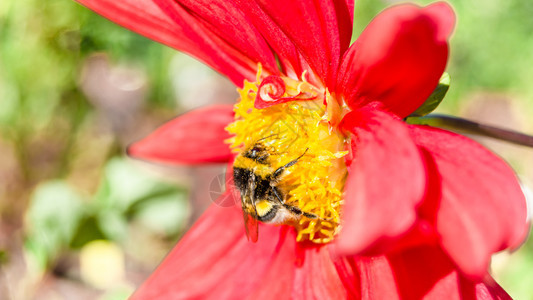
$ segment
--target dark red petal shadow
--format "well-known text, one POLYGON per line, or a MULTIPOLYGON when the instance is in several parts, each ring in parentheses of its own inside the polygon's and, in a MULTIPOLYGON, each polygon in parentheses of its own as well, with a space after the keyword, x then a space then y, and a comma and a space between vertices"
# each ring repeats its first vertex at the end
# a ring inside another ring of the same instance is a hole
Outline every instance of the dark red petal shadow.
POLYGON ((223 141, 231 136, 224 129, 229 123, 233 122, 234 118, 233 109, 231 105, 218 105, 194 110, 178 117, 166 123, 157 129, 144 139, 131 145, 128 150, 128 154, 133 157, 161 163, 180 164, 218 163, 231 161, 233 155, 228 147, 230 146, 223 141))
POLYGON ((389 240, 393 240, 405 234, 414 224, 417 217, 416 213, 417 205, 422 201, 425 191, 426 173, 420 152, 412 140, 407 127, 402 121, 387 113, 371 109, 361 109, 349 113, 344 118, 340 126, 352 133, 353 162, 349 168, 345 189, 345 204, 343 210, 343 227, 339 237, 338 242, 341 252, 348 254, 356 254, 369 248, 384 247, 389 240))
POLYGON ((438 247, 419 247, 405 251, 394 253, 393 255, 368 258, 354 258, 357 266, 360 271, 361 285, 363 299, 444 299, 468 300, 472 299, 510 299, 509 295, 487 275, 483 281, 478 282, 467 279, 458 272, 448 257, 438 247))
MULTIPOLYGON (((159 42, 189 54, 230 78, 238 86, 242 86, 244 78, 252 80, 255 78, 257 61, 253 60, 256 56, 246 53, 246 49, 238 49, 215 34, 198 19, 172 0, 123 0, 119 1, 105 0, 75 0, 107 18, 133 31, 159 42)), ((269 66, 272 58, 265 55, 265 63, 269 66)), ((267 50, 262 47, 259 53, 263 53, 267 50)))
POLYGON ((516 247, 521 243, 527 232, 526 217, 527 213, 525 199, 513 170, 505 162, 477 143, 463 136, 439 129, 422 126, 410 126, 411 130, 416 143, 429 155, 430 163, 435 165, 434 171, 427 175, 433 180, 440 181, 441 191, 429 194, 423 206, 422 214, 429 215, 436 213, 436 229, 441 238, 442 246, 464 273, 481 278, 488 269, 491 255, 495 252, 511 247, 516 247), (428 207, 435 211, 427 211, 428 207))
POLYGON ((345 54, 339 72, 337 87, 338 94, 344 97, 347 104, 354 109, 373 102, 378 102, 383 109, 394 113, 403 118, 417 109, 427 98, 437 85, 446 65, 448 53, 447 39, 453 28, 454 22, 454 14, 450 6, 442 1, 423 8, 410 4, 398 5, 385 10, 373 19, 361 35, 345 54))
POLYGON ((293 43, 325 85, 333 89, 341 56, 347 50, 351 38, 353 15, 353 1, 313 0, 287 1, 283 0, 256 0, 261 8, 285 34, 293 43))

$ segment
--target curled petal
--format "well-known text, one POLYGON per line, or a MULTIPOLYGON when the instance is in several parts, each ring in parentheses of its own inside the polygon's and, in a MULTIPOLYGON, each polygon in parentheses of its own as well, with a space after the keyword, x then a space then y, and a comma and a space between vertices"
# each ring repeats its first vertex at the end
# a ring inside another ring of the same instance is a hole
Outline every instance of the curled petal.
POLYGON ((354 109, 376 101, 382 109, 389 111, 403 118, 417 109, 427 98, 437 85, 446 65, 448 53, 447 39, 452 30, 454 23, 454 14, 449 5, 443 2, 439 2, 423 8, 409 4, 395 6, 385 10, 377 16, 367 27, 356 41, 345 54, 340 68, 337 86, 337 93, 343 96, 347 104, 354 109))
POLYGON ((265 78, 261 83, 258 89, 257 97, 256 101, 259 100, 265 102, 274 102, 282 98, 285 93, 285 83, 281 77, 277 76, 272 76, 272 75, 265 78))
POLYGON ((312 88, 307 82, 301 83, 292 79, 287 77, 283 78, 279 76, 271 75, 263 80, 260 85, 254 103, 254 107, 257 109, 261 109, 275 105, 293 101, 305 101, 317 99, 318 92, 316 88, 312 88))
POLYGON ((128 150, 128 154, 134 157, 156 162, 175 164, 222 163, 230 161, 233 156, 228 145, 223 141, 231 136, 224 129, 229 123, 233 122, 233 109, 231 105, 219 105, 205 108, 197 109, 176 118, 163 125, 142 140, 131 145, 128 150))
POLYGON ((349 113, 344 118, 340 126, 352 133, 353 161, 348 170, 349 174, 345 185, 345 204, 343 210, 343 227, 338 240, 340 250, 347 254, 355 254, 370 248, 384 247, 387 241, 396 239, 405 234, 415 223, 417 217, 416 212, 417 206, 423 198, 425 192, 426 174, 420 153, 410 136, 407 126, 400 120, 387 113, 369 109, 361 109, 349 113))
POLYGON ((422 126, 410 126, 415 141, 424 152, 428 166, 430 181, 434 183, 433 193, 429 193, 421 209, 421 214, 434 219, 437 232, 440 237, 443 248, 465 274, 482 278, 489 266, 491 254, 510 247, 516 247, 522 242, 527 232, 527 215, 526 202, 515 174, 505 162, 477 143, 465 137, 439 129, 422 126))

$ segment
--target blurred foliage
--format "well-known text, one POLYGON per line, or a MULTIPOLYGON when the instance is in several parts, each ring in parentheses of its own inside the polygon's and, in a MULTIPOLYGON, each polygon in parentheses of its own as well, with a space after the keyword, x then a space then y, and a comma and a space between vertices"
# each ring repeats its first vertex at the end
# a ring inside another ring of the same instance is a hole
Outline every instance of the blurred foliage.
MULTIPOLYGON (((169 112, 165 115, 172 115, 176 103, 172 94, 168 66, 175 52, 127 31, 91 12, 73 1, 63 0, 41 1, 0 1, 0 106, 0 215, 0 265, 15 265, 19 250, 24 248, 30 273, 16 282, 7 282, 9 291, 9 284, 23 284, 36 275, 48 270, 76 281, 85 279, 74 271, 78 263, 69 259, 95 240, 108 240, 119 245, 123 255, 134 258, 133 264, 148 273, 165 252, 158 251, 153 261, 140 259, 155 256, 138 253, 146 247, 131 248, 133 234, 146 241, 153 241, 154 246, 162 243, 170 247, 186 227, 190 211, 185 188, 156 179, 121 157, 128 138, 111 127, 105 117, 114 118, 89 101, 79 80, 88 59, 98 52, 105 52, 113 64, 132 65, 146 74, 150 88, 144 100, 144 116, 161 109, 169 112), (21 226, 24 234, 23 241, 19 240, 21 226)), ((119 287, 103 294, 104 299, 126 299, 133 287, 119 287)), ((32 298, 40 287, 38 276, 28 296, 15 291, 28 286, 12 286, 11 298, 32 298)), ((7 293, 0 283, 0 299, 7 293)), ((0 281, 11 277, 4 277, 0 272, 0 281)), ((155 122, 162 122, 159 116, 155 122)), ((83 276, 84 267, 79 270, 83 276)))
POLYGON ((45 181, 37 186, 32 195, 26 215, 28 229, 25 248, 38 271, 42 271, 51 266, 62 252, 68 248, 81 249, 87 244, 96 240, 112 240, 119 244, 126 240, 129 235, 135 234, 135 228, 129 225, 133 222, 138 222, 158 236, 177 236, 185 227, 189 209, 184 190, 173 185, 155 179, 121 158, 112 158, 106 165, 96 194, 86 199, 64 180, 45 181))
POLYGON ((67 246, 74 237, 78 226, 83 215, 82 200, 80 196, 67 184, 61 181, 51 181, 43 183, 37 187, 32 198, 27 212, 29 225, 29 229, 26 247, 36 260, 41 269, 45 269, 49 260, 55 257, 63 247, 67 246))
POLYGON ((30 0, 28 1, 3 1, 0 5, 0 97, 2 105, 0 112, 0 131, 3 137, 13 142, 23 175, 27 180, 40 179, 43 174, 36 173, 32 165, 32 159, 36 159, 35 144, 40 142, 39 137, 52 141, 53 148, 52 159, 57 160, 60 166, 47 168, 52 172, 43 176, 52 177, 65 176, 68 171, 69 158, 74 155, 72 147, 77 132, 93 111, 77 83, 84 59, 95 52, 105 50, 114 60, 136 63, 141 61, 151 81, 152 88, 148 103, 154 106, 173 107, 173 99, 170 95, 169 80, 163 76, 168 73, 167 67, 171 51, 135 34, 130 33, 92 13, 75 2, 62 0, 44 1, 30 0))
MULTIPOLYGON (((92 286, 84 277, 91 270, 74 271, 81 266, 72 262, 71 256, 81 255, 81 260, 92 258, 95 252, 107 257, 121 257, 114 254, 117 246, 129 266, 128 279, 111 288, 91 287, 106 291, 97 295, 104 299, 125 299, 139 280, 131 279, 138 272, 147 274, 185 229, 190 211, 185 188, 151 177, 123 157, 123 149, 132 138, 131 132, 143 132, 177 113, 174 67, 183 68, 183 60, 177 60, 175 51, 132 33, 95 14, 71 0, 25 1, 6 0, 0 3, 0 178, 0 267, 15 265, 19 254, 24 250, 35 271, 50 273, 92 286), (126 125, 130 133, 118 130, 108 123, 123 120, 113 112, 107 112, 89 97, 83 88, 80 77, 91 57, 100 52, 107 54, 111 67, 118 65, 133 66, 147 77, 147 93, 140 96, 143 104, 126 125)), ((533 85, 529 84, 533 76, 533 2, 526 0, 449 0, 457 12, 458 22, 451 43, 451 55, 448 70, 452 78, 451 87, 439 110, 456 114, 464 110, 472 94, 483 92, 503 94, 519 107, 525 118, 533 113, 533 85)), ((532 299, 533 291, 530 282, 533 266, 533 243, 529 242, 515 254, 504 258, 505 264, 495 270, 502 285, 517 299, 532 299)), ((378 12, 395 1, 356 0, 355 38, 378 12)), ((524 157, 510 157, 518 162, 513 166, 524 172, 524 157)), ((533 132, 533 121, 523 125, 528 132, 533 132)), ((33 287, 37 292, 44 277, 39 277, 33 287)), ((425 4, 432 2, 425 0, 418 3, 425 4)), ((8 277, 0 274, 0 281, 8 277)))

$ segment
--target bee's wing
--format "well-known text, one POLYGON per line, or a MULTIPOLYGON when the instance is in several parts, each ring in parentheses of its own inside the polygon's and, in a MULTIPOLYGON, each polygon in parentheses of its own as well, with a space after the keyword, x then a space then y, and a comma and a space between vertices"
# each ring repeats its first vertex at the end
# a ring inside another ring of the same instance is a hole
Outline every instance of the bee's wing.
POLYGON ((252 200, 249 194, 245 194, 245 195, 241 197, 243 214, 245 228, 246 234, 249 240, 255 243, 258 239, 258 227, 257 214, 255 209, 255 205, 252 200))
POLYGON ((247 213, 243 210, 243 213, 245 225, 245 229, 247 236, 250 241, 254 243, 257 242, 258 238, 258 222, 256 218, 247 213))

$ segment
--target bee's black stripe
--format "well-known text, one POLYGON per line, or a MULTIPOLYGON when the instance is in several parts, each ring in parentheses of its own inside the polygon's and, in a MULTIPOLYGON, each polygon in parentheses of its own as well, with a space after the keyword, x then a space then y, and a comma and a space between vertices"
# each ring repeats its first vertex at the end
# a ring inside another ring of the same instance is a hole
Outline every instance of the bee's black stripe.
POLYGON ((268 211, 265 215, 261 216, 258 216, 258 220, 264 222, 268 222, 272 220, 276 215, 279 209, 279 206, 277 205, 273 205, 270 211, 268 211))
POLYGON ((258 175, 253 173, 251 170, 242 168, 233 168, 234 177, 234 181, 237 188, 242 192, 243 192, 250 187, 250 182, 253 181, 254 183, 254 191, 253 189, 254 200, 263 199, 267 198, 272 192, 272 187, 269 179, 266 179, 258 175))
POLYGON ((264 145, 260 143, 255 143, 252 148, 242 153, 241 155, 254 161, 259 164, 267 165, 268 163, 268 158, 270 157, 270 153, 264 145))
POLYGON ((233 170, 234 180, 236 186, 240 191, 244 191, 246 188, 249 181, 252 180, 252 172, 249 170, 241 168, 235 168, 234 166, 233 170))
POLYGON ((266 165, 268 165, 267 158, 268 160, 269 155, 267 155, 255 156, 248 153, 244 153, 242 156, 250 159, 254 161, 259 164, 266 165))

